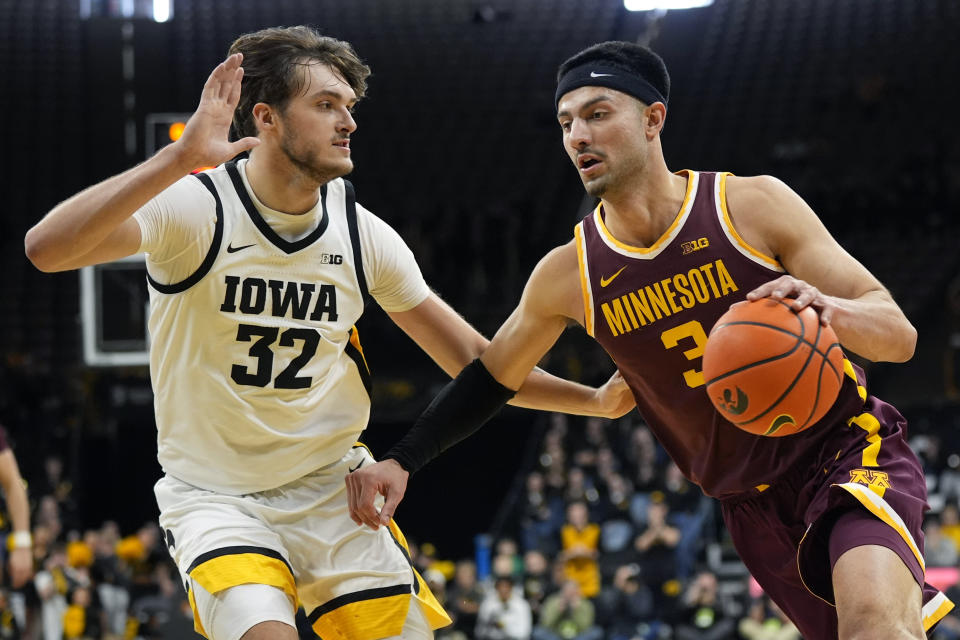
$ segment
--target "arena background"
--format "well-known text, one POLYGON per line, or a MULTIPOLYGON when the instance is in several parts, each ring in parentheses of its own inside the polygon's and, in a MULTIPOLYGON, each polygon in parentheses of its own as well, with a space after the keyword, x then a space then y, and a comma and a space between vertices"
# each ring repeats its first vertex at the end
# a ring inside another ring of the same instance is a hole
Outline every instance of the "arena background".
MULTIPOLYGON (((267 26, 307 23, 351 43, 373 70, 368 97, 358 106, 352 177, 361 202, 395 227, 413 248, 429 284, 489 336, 513 308, 531 268, 546 251, 570 238, 573 225, 591 205, 563 151, 553 109, 554 70, 565 57, 594 42, 617 38, 648 43, 664 56, 674 80, 663 146, 669 167, 777 175, 807 199, 840 241, 890 288, 920 332, 917 354, 909 364, 869 366, 871 390, 898 405, 911 421, 912 435, 929 434, 940 442, 943 460, 960 450, 957 367, 960 347, 960 159, 957 118, 960 6, 956 0, 717 0, 712 6, 684 11, 630 12, 617 0, 174 0, 172 19, 161 24, 146 17, 122 17, 126 7, 146 16, 153 3, 129 0, 0 0, 0 112, 2 116, 4 217, 0 258, 0 411, 27 480, 41 476, 45 457, 62 456, 84 527, 114 518, 126 531, 156 517, 151 484, 159 477, 148 375, 144 367, 87 367, 82 361, 78 274, 41 275, 23 256, 23 234, 51 207, 74 192, 145 159, 148 115, 193 111, 204 79, 238 34, 267 26)), ((433 543, 449 558, 472 554, 474 534, 499 531, 537 456, 548 417, 510 408, 480 433, 414 477, 397 517, 412 538, 433 543)), ((380 453, 399 437, 444 381, 444 375, 373 306, 359 327, 375 381, 373 414, 367 440, 380 453)), ((613 369, 605 355, 577 329, 571 329, 543 366, 553 372, 590 383, 600 383, 613 369)), ((136 316, 146 285, 116 307, 136 316)))

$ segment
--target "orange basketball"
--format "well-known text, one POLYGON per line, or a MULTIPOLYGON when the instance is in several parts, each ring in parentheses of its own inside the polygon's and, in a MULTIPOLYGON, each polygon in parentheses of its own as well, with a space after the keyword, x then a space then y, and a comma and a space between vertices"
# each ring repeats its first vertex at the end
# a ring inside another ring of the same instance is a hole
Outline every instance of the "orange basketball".
POLYGON ((766 298, 736 306, 721 316, 711 331, 703 355, 703 373, 709 398, 722 416, 740 428, 754 434, 768 436, 786 436, 802 431, 822 418, 837 398, 843 379, 843 354, 833 328, 822 325, 816 310, 807 307, 797 313, 788 305, 792 300, 778 301, 766 298))

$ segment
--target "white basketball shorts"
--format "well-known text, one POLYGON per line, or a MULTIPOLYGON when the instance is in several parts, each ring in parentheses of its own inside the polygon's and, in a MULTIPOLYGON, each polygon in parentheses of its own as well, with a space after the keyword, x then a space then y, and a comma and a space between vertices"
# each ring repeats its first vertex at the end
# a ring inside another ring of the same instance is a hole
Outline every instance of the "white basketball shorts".
MULTIPOLYGON (((214 628, 214 622, 198 611, 191 585, 198 584, 211 595, 245 583, 274 586, 286 594, 295 607, 303 606, 316 633, 324 639, 376 640, 400 635, 413 596, 420 602, 431 629, 449 625, 450 619, 411 564, 405 538, 395 523, 376 531, 358 525, 349 518, 344 477, 354 468, 375 462, 368 450, 359 442, 337 462, 291 483, 266 491, 238 496, 226 495, 192 486, 168 475, 154 486, 168 548, 181 573, 194 610, 196 631, 209 637, 205 630, 214 628)), ((251 619, 288 621, 291 610, 251 614, 251 619)), ((286 607, 282 598, 262 602, 264 608, 286 607)))

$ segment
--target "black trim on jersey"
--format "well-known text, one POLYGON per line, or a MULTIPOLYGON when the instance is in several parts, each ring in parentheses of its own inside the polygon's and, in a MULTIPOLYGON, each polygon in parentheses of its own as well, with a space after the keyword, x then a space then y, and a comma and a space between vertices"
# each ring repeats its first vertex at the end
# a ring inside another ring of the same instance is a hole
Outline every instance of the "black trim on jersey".
POLYGON ((251 220, 266 239, 286 253, 291 254, 301 250, 312 244, 322 236, 329 223, 329 218, 326 201, 327 185, 323 185, 321 189, 321 195, 322 217, 316 228, 309 234, 299 240, 292 242, 286 240, 276 233, 263 218, 253 203, 245 187, 235 162, 229 162, 224 165, 238 195, 251 220))
MULTIPOLYGON (((345 346, 345 353, 353 360, 356 365, 363 384, 369 396, 372 391, 372 378, 362 353, 348 340, 345 346)), ((351 327, 350 334, 351 338, 357 329, 351 327)))
POLYGON ((194 560, 185 573, 189 574, 200 565, 215 558, 227 555, 256 554, 265 556, 276 559, 281 560, 293 576, 293 568, 288 561, 278 552, 270 548, 251 546, 229 546, 203 553, 194 560))
POLYGON ((220 250, 223 234, 224 225, 223 206, 217 190, 209 176, 203 173, 193 174, 211 193, 215 199, 216 207, 216 222, 213 240, 205 258, 195 272, 185 279, 177 283, 169 284, 163 284, 156 281, 147 273, 148 284, 162 294, 176 294, 186 290, 201 280, 211 269, 220 250))
POLYGON ((396 545, 403 555, 410 567, 413 580, 412 586, 414 595, 419 595, 420 589, 420 581, 417 574, 408 551, 400 542, 394 534, 393 530, 387 527, 388 532, 396 545))
POLYGON ((348 180, 343 180, 345 188, 346 202, 346 215, 350 238, 353 250, 354 266, 360 290, 365 306, 369 300, 369 291, 364 273, 361 246, 358 227, 355 191, 353 185, 348 180))
POLYGON ((366 600, 372 600, 411 593, 411 585, 407 584, 401 584, 387 587, 373 588, 359 591, 343 595, 335 598, 318 607, 311 612, 307 618, 308 622, 312 625, 324 615, 336 609, 349 604, 366 600))

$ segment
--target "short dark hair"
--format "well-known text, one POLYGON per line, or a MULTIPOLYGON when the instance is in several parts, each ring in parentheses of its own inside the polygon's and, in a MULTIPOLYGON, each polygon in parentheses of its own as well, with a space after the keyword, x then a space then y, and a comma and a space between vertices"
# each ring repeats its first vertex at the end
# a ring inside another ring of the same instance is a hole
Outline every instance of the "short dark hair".
POLYGON ((257 136, 257 131, 252 112, 254 106, 261 102, 283 109, 291 98, 303 91, 307 76, 304 72, 310 64, 321 63, 329 66, 343 77, 359 98, 365 94, 370 68, 362 62, 349 43, 323 35, 307 26, 269 28, 242 35, 231 44, 229 54, 242 53, 244 73, 240 100, 234 114, 234 127, 238 137, 257 136))
POLYGON ((665 99, 669 100, 670 84, 670 77, 663 59, 649 48, 635 43, 622 41, 605 41, 582 50, 566 60, 558 67, 557 82, 570 70, 589 62, 601 62, 606 66, 615 67, 640 76, 656 88, 665 99))

